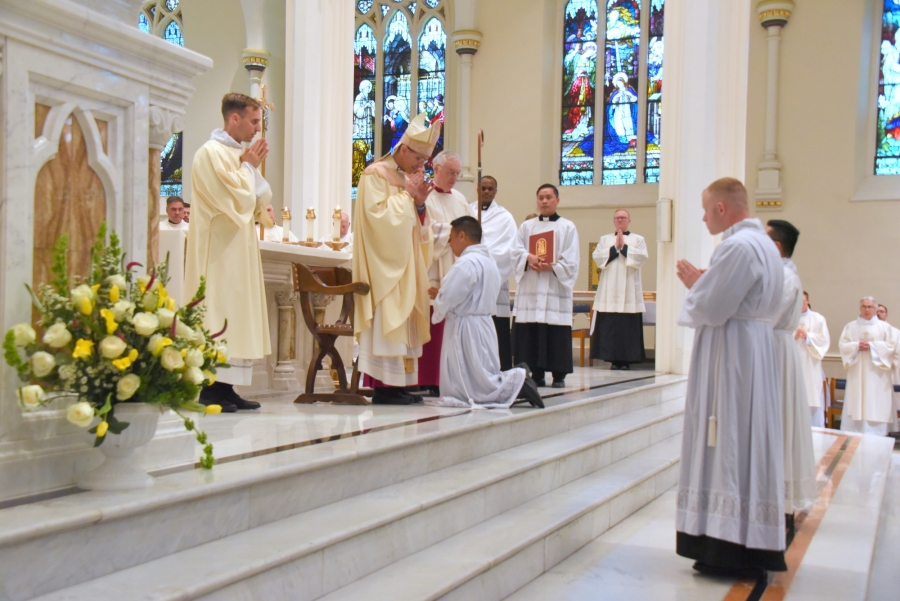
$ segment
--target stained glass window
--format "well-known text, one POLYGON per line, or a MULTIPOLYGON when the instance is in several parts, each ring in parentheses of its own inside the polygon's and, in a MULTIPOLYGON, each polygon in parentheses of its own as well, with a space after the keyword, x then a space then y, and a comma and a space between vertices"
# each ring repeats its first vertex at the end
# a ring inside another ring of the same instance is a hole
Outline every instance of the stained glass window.
POLYGON ((440 4, 440 0, 425 0, 425 3, 431 8, 435 8, 440 4))
POLYGON ((597 2, 593 0, 570 0, 567 5, 565 15, 562 134, 560 180, 561 185, 585 185, 593 183, 594 160, 594 114, 597 55, 597 2))
POLYGON ((662 97, 664 41, 663 37, 664 19, 664 0, 651 0, 649 23, 649 34, 647 68, 647 116, 645 166, 644 171, 646 183, 658 183, 659 177, 661 116, 662 112, 662 97))
POLYGON ((371 9, 373 4, 373 0, 360 0, 357 4, 357 10, 362 14, 368 13, 371 9))
POLYGON ((387 152, 393 148, 406 130, 410 117, 411 83, 411 49, 412 44, 409 31, 409 22, 403 11, 396 11, 389 22, 383 44, 384 60, 383 83, 382 152, 387 152))
POLYGON ((169 11, 173 11, 177 9, 179 5, 179 0, 166 0, 166 6, 169 11))
POLYGON ((354 96, 352 184, 355 190, 364 169, 375 159, 375 128, 376 106, 375 97, 377 44, 372 26, 363 23, 357 30, 354 48, 354 96))
POLYGON ((639 47, 641 30, 640 25, 640 8, 638 0, 609 0, 606 17, 606 42, 604 88, 604 115, 602 183, 606 185, 628 184, 635 183, 637 174, 638 95, 639 47))
MULTIPOLYGON (((432 127, 440 127, 443 131, 444 115, 445 73, 445 60, 447 36, 439 19, 433 17, 426 24, 424 30, 419 38, 419 62, 417 104, 417 114, 425 112, 432 127)), ((443 150, 443 132, 437 142, 433 156, 443 150)), ((427 165, 427 169, 431 174, 431 166, 427 165)))
POLYGON ((146 33, 150 33, 150 25, 146 16, 142 11, 139 17, 139 21, 138 26, 140 30, 146 33))
POLYGON ((884 0, 881 43, 880 47, 881 59, 877 105, 878 110, 876 140, 875 175, 900 175, 900 0, 884 0))
POLYGON ((412 4, 411 2, 408 6, 409 11, 414 15, 416 11, 417 4, 414 1, 412 4))
POLYGON ((179 26, 177 22, 173 21, 166 27, 164 38, 169 42, 179 46, 184 46, 184 40, 179 26))
POLYGON ((390 7, 387 5, 382 4, 380 8, 381 8, 381 10, 382 16, 386 16, 389 11, 390 11, 390 7))

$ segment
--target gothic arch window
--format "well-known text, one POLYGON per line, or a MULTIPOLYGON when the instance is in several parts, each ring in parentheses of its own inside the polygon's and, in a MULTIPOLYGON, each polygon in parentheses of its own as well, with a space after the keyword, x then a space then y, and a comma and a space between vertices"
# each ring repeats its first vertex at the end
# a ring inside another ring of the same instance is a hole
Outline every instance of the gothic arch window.
POLYGON ((883 5, 880 47, 880 64, 878 81, 876 147, 874 171, 875 175, 900 175, 900 0, 884 0, 883 5))
MULTIPOLYGON (((138 18, 138 27, 146 33, 160 37, 171 43, 184 47, 182 11, 178 0, 149 0, 143 3, 141 12, 138 18)), ((173 135, 161 154, 161 180, 160 195, 164 197, 173 196, 182 196, 182 168, 183 164, 182 151, 183 132, 178 132, 173 135)))
POLYGON ((659 182, 659 153, 662 101, 664 0, 569 0, 564 4, 561 149, 559 178, 561 185, 615 185, 659 182), (602 83, 598 94, 598 74, 602 83), (601 142, 595 151, 595 138, 601 142))
MULTIPOLYGON (((446 89, 446 5, 449 0, 421 0, 421 4, 416 1, 402 0, 357 0, 356 4, 356 29, 354 37, 354 82, 352 166, 353 198, 363 170, 377 158, 391 151, 405 131, 410 119, 419 113, 425 112, 432 126, 443 127, 446 89)), ((434 152, 439 152, 444 144, 442 135, 434 152)))

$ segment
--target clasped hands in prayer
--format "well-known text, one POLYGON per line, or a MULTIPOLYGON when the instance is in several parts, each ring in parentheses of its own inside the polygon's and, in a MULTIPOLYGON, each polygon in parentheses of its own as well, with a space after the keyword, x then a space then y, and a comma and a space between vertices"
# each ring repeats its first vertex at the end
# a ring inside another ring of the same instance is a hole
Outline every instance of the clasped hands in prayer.
POLYGON ((684 259, 677 261, 676 268, 676 272, 678 277, 688 289, 691 289, 703 273, 705 273, 706 269, 701 269, 696 267, 688 261, 684 259))
POLYGON ((416 205, 421 206, 425 203, 426 198, 433 188, 432 182, 425 179, 424 168, 420 168, 412 174, 408 174, 406 178, 405 190, 413 199, 416 205))
POLYGON ((258 168, 267 157, 269 150, 266 139, 261 138, 254 141, 246 151, 240 156, 242 163, 246 162, 250 164, 255 168, 258 168))

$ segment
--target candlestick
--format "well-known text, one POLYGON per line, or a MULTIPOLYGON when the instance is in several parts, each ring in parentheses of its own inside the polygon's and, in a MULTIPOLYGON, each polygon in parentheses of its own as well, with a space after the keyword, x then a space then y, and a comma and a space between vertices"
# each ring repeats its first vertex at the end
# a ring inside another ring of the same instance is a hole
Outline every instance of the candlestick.
POLYGON ((332 217, 333 223, 333 241, 340 241, 341 237, 341 232, 342 212, 340 206, 336 206, 332 217))
POLYGON ((308 208, 306 214, 306 240, 298 244, 308 247, 318 247, 322 243, 313 241, 314 229, 314 225, 316 217, 314 208, 308 208))
POLYGON ((289 207, 285 207, 282 212, 282 218, 283 222, 282 226, 283 230, 283 234, 282 243, 290 243, 290 229, 291 215, 289 207))

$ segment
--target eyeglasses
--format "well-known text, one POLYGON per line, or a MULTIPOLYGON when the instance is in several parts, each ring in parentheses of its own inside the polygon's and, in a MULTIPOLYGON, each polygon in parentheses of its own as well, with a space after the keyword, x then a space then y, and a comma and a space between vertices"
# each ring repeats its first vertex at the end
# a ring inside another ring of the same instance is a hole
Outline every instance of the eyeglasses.
POLYGON ((626 216, 618 216, 613 219, 617 221, 622 220, 627 220, 630 218, 626 216))

